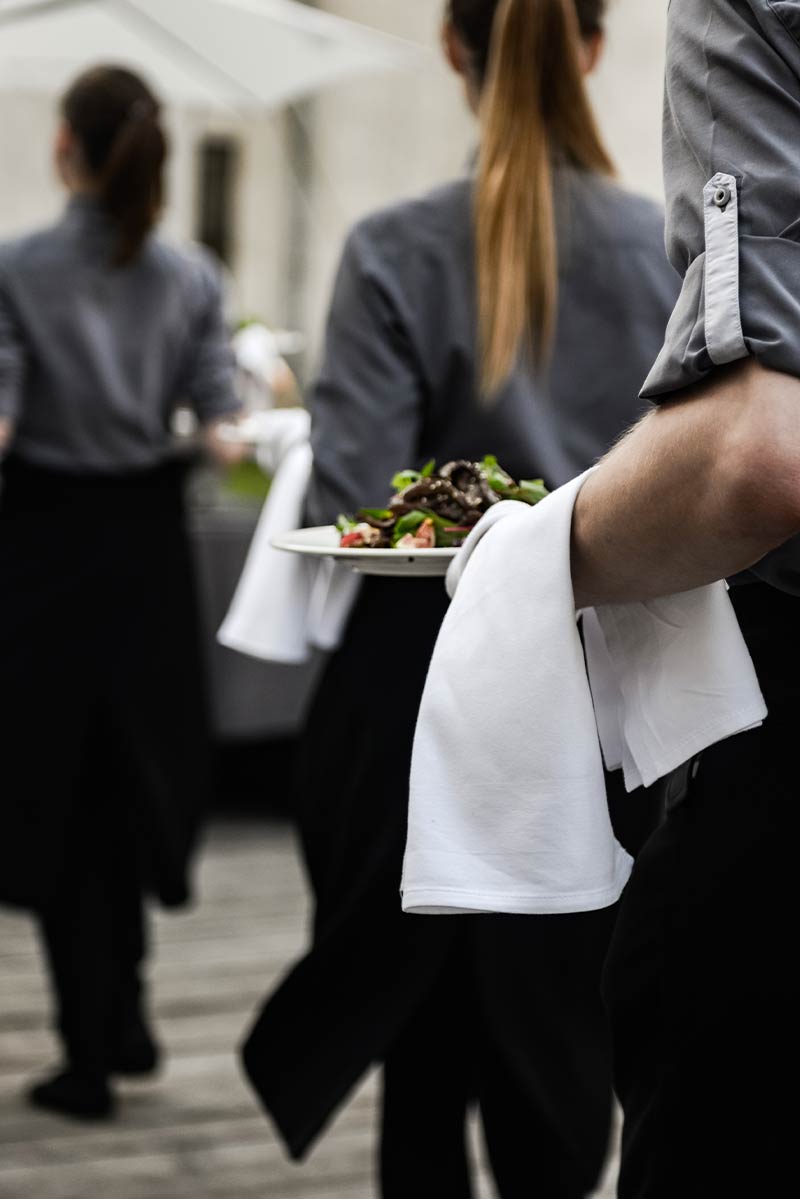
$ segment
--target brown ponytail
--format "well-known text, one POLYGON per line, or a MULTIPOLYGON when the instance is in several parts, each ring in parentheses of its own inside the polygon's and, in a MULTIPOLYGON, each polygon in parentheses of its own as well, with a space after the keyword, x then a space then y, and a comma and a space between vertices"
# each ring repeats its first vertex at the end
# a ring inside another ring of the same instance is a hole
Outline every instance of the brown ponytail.
POLYGON ((553 195, 553 160, 559 158, 586 171, 613 174, 613 166, 601 139, 586 91, 580 59, 581 39, 601 30, 605 0, 451 0, 451 16, 456 29, 474 55, 477 81, 482 86, 481 107, 482 137, 476 194, 478 308, 484 394, 493 395, 508 377, 524 347, 538 366, 546 360, 554 332, 558 298, 558 262, 553 195), (481 46, 481 29, 489 42, 481 46))
POLYGON ((153 93, 137 75, 123 68, 97 67, 81 76, 68 91, 62 103, 63 116, 72 129, 82 148, 87 169, 97 183, 100 201, 114 222, 117 238, 112 260, 114 265, 125 266, 137 256, 158 218, 164 199, 163 171, 167 155, 167 142, 160 123, 160 105, 153 93))

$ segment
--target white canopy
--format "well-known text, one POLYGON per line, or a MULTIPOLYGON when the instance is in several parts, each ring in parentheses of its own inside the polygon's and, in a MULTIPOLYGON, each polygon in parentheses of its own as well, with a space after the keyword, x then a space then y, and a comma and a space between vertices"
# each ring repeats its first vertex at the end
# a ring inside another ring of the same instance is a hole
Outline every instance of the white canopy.
POLYGON ((141 71, 165 99, 174 103, 249 110, 278 108, 328 85, 356 75, 419 63, 422 51, 410 44, 291 0, 0 0, 0 89, 60 92, 82 68, 97 62, 112 61, 141 71))

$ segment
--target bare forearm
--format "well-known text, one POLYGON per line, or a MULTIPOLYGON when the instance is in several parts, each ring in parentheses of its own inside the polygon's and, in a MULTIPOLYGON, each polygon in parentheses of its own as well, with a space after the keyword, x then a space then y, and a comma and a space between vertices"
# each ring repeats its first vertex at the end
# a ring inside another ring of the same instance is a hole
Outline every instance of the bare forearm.
POLYGON ((578 606, 638 600, 699 587, 745 569, 800 530, 800 382, 747 364, 725 373, 703 391, 651 414, 611 453, 587 481, 576 506, 573 536, 573 576, 578 606))

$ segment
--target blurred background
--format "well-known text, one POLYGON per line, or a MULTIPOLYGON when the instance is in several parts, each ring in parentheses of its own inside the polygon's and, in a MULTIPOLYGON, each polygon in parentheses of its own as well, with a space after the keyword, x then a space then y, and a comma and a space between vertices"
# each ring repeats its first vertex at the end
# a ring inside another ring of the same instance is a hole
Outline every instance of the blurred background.
MULTIPOLYGON (((458 85, 437 51, 443 0, 63 0, 0 0, 0 164, 0 239, 56 219, 63 203, 47 151, 56 123, 56 99, 80 68, 107 60, 140 69, 165 99, 172 150, 165 231, 171 239, 205 243, 226 265, 228 318, 233 329, 257 322, 273 335, 261 348, 272 393, 267 402, 294 403, 311 376, 319 352, 332 280, 346 231, 363 214, 451 178, 467 165, 477 136, 458 85)), ((288 1167, 237 1075, 230 1048, 260 996, 302 944, 306 911, 303 882, 284 825, 275 822, 266 836, 245 836, 230 821, 215 828, 202 867, 202 909, 174 925, 159 919, 157 981, 160 1023, 173 1054, 166 1082, 153 1097, 131 1091, 125 1128, 82 1135, 44 1116, 33 1118, 18 1106, 19 1088, 46 1051, 44 986, 35 947, 22 919, 0 916, 0 1196, 4 1199, 82 1199, 93 1190, 113 1199, 264 1196, 270 1199, 364 1199, 371 1194, 369 1153, 374 1094, 370 1083, 304 1173, 288 1167)), ((193 534, 202 586, 206 650, 212 678, 218 809, 277 817, 285 813, 292 746, 321 664, 282 668, 242 657, 217 645, 216 634, 240 574, 267 484, 248 470, 225 475, 199 470, 193 489, 193 534)), ((623 181, 655 198, 661 197, 660 128, 666 6, 646 0, 611 0, 607 55, 591 86, 600 120, 623 181)))
MULTIPOLYGON (((303 388, 317 360, 334 273, 346 231, 363 214, 456 176, 475 148, 475 127, 459 88, 438 51, 442 0, 268 0, 233 6, 214 0, 0 0, 0 157, 5 185, 0 191, 0 237, 12 236, 56 218, 62 201, 47 150, 56 121, 55 100, 78 70, 98 60, 116 60, 141 70, 165 97, 172 150, 165 232, 175 240, 203 242, 223 260, 228 274, 228 317, 233 328, 254 319, 278 334, 273 345, 303 388)), ((195 505, 195 534, 203 587, 216 731, 226 782, 221 802, 248 799, 260 771, 281 772, 317 670, 263 666, 216 645, 214 635, 227 607, 253 531, 263 490, 246 471, 222 486, 199 479, 195 505)), ((591 85, 599 117, 624 182, 655 197, 661 195, 660 122, 666 7, 637 0, 611 0, 607 55, 591 85)), ((293 399, 291 376, 285 375, 284 390, 293 399)))
MULTIPOLYGON (((236 56, 249 52, 252 76, 261 81, 260 93, 230 87, 228 66, 219 70, 206 55, 214 50, 214 33, 198 38, 193 26, 220 5, 192 2, 25 3, 3 0, 0 13, 42 9, 41 16, 0 25, 0 83, 4 109, 0 149, 7 184, 0 195, 0 237, 13 234, 54 217, 61 200, 45 153, 54 123, 53 101, 76 69, 101 57, 120 59, 145 70, 170 103, 169 123, 173 149, 166 231, 177 238, 203 241, 219 253, 231 271, 231 308, 238 317, 260 316, 273 327, 298 329, 307 339, 306 364, 312 363, 319 344, 332 276, 346 229, 364 213, 454 177, 474 146, 475 130, 460 93, 437 51, 442 5, 439 0, 346 0, 250 5, 276 18, 263 21, 262 37, 275 39, 276 47, 252 44, 253 28, 230 29, 230 74, 235 74, 236 56), (294 7, 333 15, 349 25, 287 28, 284 14, 294 7)), ((592 84, 600 119, 624 180, 657 197, 661 194, 660 131, 665 6, 636 0, 612 0, 608 54, 592 84)))

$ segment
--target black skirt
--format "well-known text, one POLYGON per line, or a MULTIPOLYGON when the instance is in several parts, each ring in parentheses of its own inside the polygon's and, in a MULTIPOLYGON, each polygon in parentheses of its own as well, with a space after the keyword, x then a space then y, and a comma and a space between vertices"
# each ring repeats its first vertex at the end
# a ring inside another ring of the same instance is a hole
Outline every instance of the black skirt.
POLYGON ((172 463, 147 471, 118 476, 70 475, 11 459, 4 464, 0 516, 0 728, 2 732, 2 783, 0 793, 0 902, 38 908, 59 893, 87 778, 102 769, 108 804, 119 809, 145 887, 170 907, 188 899, 187 867, 205 802, 208 780, 207 731, 196 594, 183 505, 183 468, 172 463))
POLYGON ((611 1095, 609 1044, 599 990, 600 971, 615 918, 614 910, 556 917, 484 916, 437 918, 404 915, 399 894, 407 824, 408 778, 417 714, 431 655, 448 604, 441 580, 366 580, 342 649, 331 661, 314 705, 304 741, 297 803, 304 854, 316 901, 311 950, 269 999, 243 1049, 250 1079, 293 1155, 302 1157, 372 1062, 382 1062, 422 1004, 448 977, 469 979, 463 1005, 474 1013, 473 1039, 490 1040, 492 1054, 509 1064, 533 1107, 547 1107, 575 1158, 598 1171, 605 1151, 611 1095))

